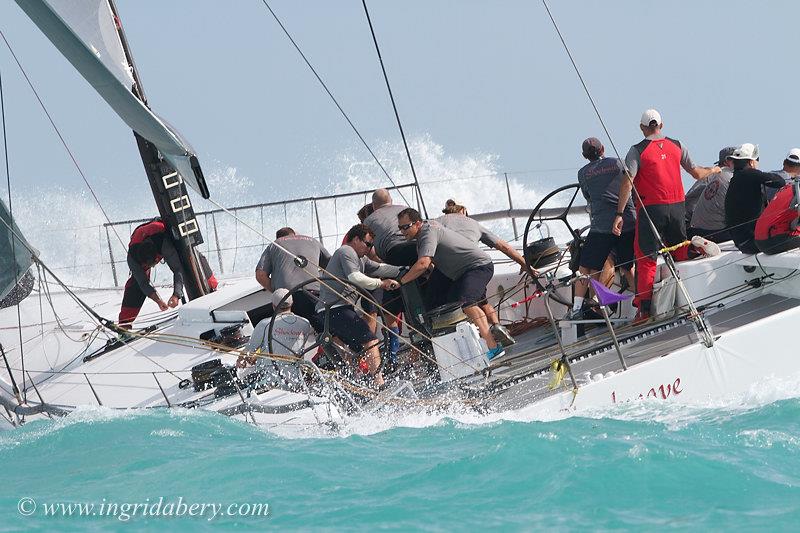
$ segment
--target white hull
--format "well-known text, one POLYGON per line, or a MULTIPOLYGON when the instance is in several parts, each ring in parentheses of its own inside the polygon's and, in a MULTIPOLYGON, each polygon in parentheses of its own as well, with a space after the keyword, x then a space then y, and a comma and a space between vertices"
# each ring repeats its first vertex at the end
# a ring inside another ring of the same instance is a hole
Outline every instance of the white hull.
MULTIPOLYGON (((84 364, 81 357, 106 342, 102 335, 89 345, 85 337, 93 332, 92 324, 65 293, 54 293, 53 304, 64 324, 63 330, 55 321, 53 310, 44 302, 41 310, 45 325, 40 328, 40 299, 35 293, 21 304, 26 375, 36 383, 36 390, 26 378, 26 402, 18 407, 5 367, 0 372, 0 399, 9 410, 16 410, 24 421, 47 415, 35 412, 45 403, 51 412, 66 413, 81 405, 99 405, 115 409, 131 409, 185 406, 214 410, 271 428, 337 426, 349 417, 324 396, 273 390, 260 394, 235 393, 213 401, 213 390, 198 392, 178 386, 180 380, 190 378, 190 367, 216 357, 231 365, 237 356, 213 352, 197 340, 202 332, 224 325, 246 309, 267 301, 268 295, 250 278, 224 280, 217 292, 184 305, 176 312, 158 313, 148 300, 136 325, 161 324, 155 332, 84 364)), ((641 398, 653 398, 670 402, 701 403, 728 398, 747 391, 753 383, 772 376, 785 376, 800 373, 800 365, 791 333, 800 316, 800 279, 792 273, 800 264, 800 251, 773 256, 757 256, 765 271, 746 272, 757 261, 736 251, 726 251, 718 257, 677 264, 693 299, 702 305, 711 295, 742 285, 744 281, 769 274, 786 279, 747 290, 716 302, 724 307, 706 310, 712 322, 717 312, 736 316, 734 327, 728 319, 711 348, 704 347, 693 333, 658 347, 660 332, 622 345, 629 369, 623 372, 614 350, 584 358, 571 364, 579 386, 577 395, 571 389, 552 393, 545 385, 551 378, 545 373, 532 374, 501 392, 491 409, 521 409, 536 417, 547 418, 641 398), (637 346, 649 344, 648 356, 637 355, 637 346)), ((22 381, 16 308, 0 310, 0 337, 18 384, 22 381)), ((81 292, 80 296, 104 317, 113 318, 118 311, 121 290, 81 292)), ((515 265, 499 264, 488 293, 495 293, 499 284, 508 289, 520 279, 515 265)), ((527 306, 503 307, 501 317, 507 320, 520 319, 527 306)), ((527 312, 531 317, 545 314, 541 298, 531 301, 527 312)), ((420 409, 430 409, 430 403, 420 403, 420 409)), ((556 315, 564 311, 553 305, 556 315)), ((494 374, 502 377, 502 366, 494 374)), ((511 301, 525 297, 522 292, 511 301)))

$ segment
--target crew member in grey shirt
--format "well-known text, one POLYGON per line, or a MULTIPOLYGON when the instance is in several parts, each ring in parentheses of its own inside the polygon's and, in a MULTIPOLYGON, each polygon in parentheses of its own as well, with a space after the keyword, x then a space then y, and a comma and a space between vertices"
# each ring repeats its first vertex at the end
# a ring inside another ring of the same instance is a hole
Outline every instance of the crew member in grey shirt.
MULTIPOLYGON (((416 260, 416 246, 412 243, 407 242, 397 228, 397 215, 407 207, 400 205, 394 205, 390 193, 385 189, 378 189, 373 192, 372 199, 373 212, 364 219, 363 223, 373 231, 375 236, 375 250, 377 254, 385 263, 397 266, 411 266, 416 260)), ((381 305, 385 311, 383 315, 384 324, 392 333, 392 338, 396 339, 399 334, 399 320, 397 315, 404 311, 404 303, 401 294, 385 292, 382 299, 381 305)), ((396 359, 397 342, 391 344, 392 360, 396 359)))
MULTIPOLYGON (((787 184, 791 183, 793 179, 797 179, 800 174, 800 148, 792 148, 784 160, 782 169, 772 172, 782 176, 787 184)), ((775 195, 779 189, 765 187, 767 200, 770 201, 775 195)))
MULTIPOLYGON (((282 288, 290 290, 302 283, 319 276, 319 268, 325 268, 331 256, 327 250, 316 240, 311 237, 297 234, 292 228, 286 227, 276 231, 276 240, 265 249, 255 269, 256 280, 269 292, 282 288)), ((294 294, 292 312, 310 321, 315 328, 314 308, 316 303, 315 293, 318 289, 317 284, 311 284, 294 294)))
MULTIPOLYGON (((591 137, 582 142, 582 156, 590 162, 579 170, 577 176, 581 191, 587 202, 590 213, 590 229, 580 253, 579 272, 584 276, 593 276, 603 283, 610 283, 613 278, 613 265, 617 264, 630 287, 634 287, 634 280, 632 270, 634 259, 635 212, 632 200, 629 198, 623 211, 623 225, 620 235, 615 235, 612 230, 613 223, 616 216, 621 185, 626 179, 623 163, 619 159, 604 156, 604 147, 599 139, 591 137)), ((580 278, 574 285, 573 309, 568 318, 573 319, 582 318, 582 310, 585 297, 588 290, 588 282, 586 278, 580 278)))
POLYGON ((419 212, 412 208, 407 208, 398 214, 398 228, 409 241, 416 239, 418 259, 407 273, 400 280, 401 284, 408 283, 416 279, 424 273, 434 264, 452 283, 448 291, 448 301, 460 301, 464 312, 477 328, 489 349, 487 356, 490 359, 504 353, 502 346, 497 343, 489 329, 489 325, 486 315, 480 306, 486 299, 486 288, 494 273, 494 268, 490 257, 478 247, 476 243, 434 221, 422 221, 419 212))
POLYGON ((730 157, 738 147, 731 146, 720 150, 717 165, 721 168, 720 172, 709 175, 706 179, 707 183, 695 206, 687 233, 689 238, 699 235, 709 240, 719 243, 732 239, 725 223, 725 199, 730 182, 733 175, 733 162, 730 157))
MULTIPOLYGON (((303 386, 302 377, 299 365, 295 362, 272 358, 268 355, 287 355, 305 359, 310 362, 314 354, 312 350, 306 351, 314 342, 315 334, 309 321, 291 312, 293 298, 285 288, 279 288, 272 293, 272 303, 275 313, 274 318, 268 317, 261 320, 255 327, 246 349, 251 354, 239 356, 236 367, 243 368, 254 365, 254 371, 259 372, 258 385, 263 387, 284 388, 293 391, 301 390, 303 386), (270 333, 269 328, 271 321, 273 326, 270 333), (272 341, 272 350, 270 350, 270 337, 272 341)), ((251 372, 239 372, 241 379, 251 372)))
MULTIPOLYGON (((501 239, 477 221, 467 216, 465 206, 454 203, 443 208, 444 215, 436 219, 441 225, 463 236, 476 243, 480 242, 487 246, 496 249, 520 265, 522 273, 526 268, 525 261, 521 254, 505 241, 501 239)), ((484 312, 490 325, 490 330, 496 340, 505 346, 511 345, 515 342, 509 331, 500 324, 498 315, 493 305, 486 301, 480 305, 484 312)), ((432 276, 436 275, 438 271, 435 270, 432 276)), ((538 274, 534 269, 534 275, 538 274)))
MULTIPOLYGON (((333 280, 322 284, 320 290, 320 300, 317 305, 317 322, 324 323, 326 311, 328 314, 330 333, 340 339, 356 353, 364 352, 376 386, 383 385, 383 378, 380 372, 380 357, 377 339, 367 324, 353 308, 359 293, 341 282, 333 280)), ((374 234, 370 228, 363 224, 357 224, 349 230, 345 238, 346 243, 335 251, 328 264, 327 271, 328 275, 339 280, 345 280, 359 288, 369 292, 380 287, 389 290, 399 288, 399 284, 394 278, 398 277, 401 271, 399 267, 378 263, 366 257, 374 245, 374 234)))

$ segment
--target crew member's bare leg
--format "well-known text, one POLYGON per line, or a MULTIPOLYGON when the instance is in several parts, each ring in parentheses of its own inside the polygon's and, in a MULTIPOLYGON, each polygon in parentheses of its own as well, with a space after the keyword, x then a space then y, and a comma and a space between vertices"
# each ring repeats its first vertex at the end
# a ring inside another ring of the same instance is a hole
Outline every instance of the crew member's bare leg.
POLYGON ((486 341, 487 345, 490 350, 496 348, 497 344, 493 336, 489 330, 489 324, 485 313, 476 305, 472 305, 463 309, 464 312, 473 324, 478 328, 480 336, 486 341))

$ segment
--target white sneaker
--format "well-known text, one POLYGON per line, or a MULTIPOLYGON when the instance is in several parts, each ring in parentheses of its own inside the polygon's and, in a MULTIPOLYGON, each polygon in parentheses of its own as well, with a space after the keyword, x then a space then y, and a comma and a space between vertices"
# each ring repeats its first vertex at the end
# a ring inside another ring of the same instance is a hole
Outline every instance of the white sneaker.
POLYGON ((717 243, 708 240, 698 235, 691 238, 691 245, 692 245, 703 252, 705 256, 710 257, 716 256, 720 254, 720 249, 717 243))

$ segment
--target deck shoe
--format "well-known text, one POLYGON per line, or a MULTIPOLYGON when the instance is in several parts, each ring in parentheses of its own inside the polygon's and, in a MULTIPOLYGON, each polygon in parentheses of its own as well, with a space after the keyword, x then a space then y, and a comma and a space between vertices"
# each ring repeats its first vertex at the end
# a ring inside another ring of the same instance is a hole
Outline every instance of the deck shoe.
POLYGON ((489 349, 487 353, 486 352, 487 357, 490 361, 494 358, 505 354, 505 351, 502 345, 498 344, 495 348, 489 349))
POLYGON ((573 309, 568 312, 564 318, 564 320, 571 321, 577 321, 586 319, 585 312, 583 308, 579 309, 573 309))
POLYGON ((498 323, 490 326, 490 331, 496 341, 504 346, 510 346, 516 343, 515 339, 511 335, 507 328, 498 323))
POLYGON ((711 257, 716 256, 720 254, 720 249, 717 243, 713 242, 698 235, 691 238, 691 245, 703 252, 704 256, 711 257))

